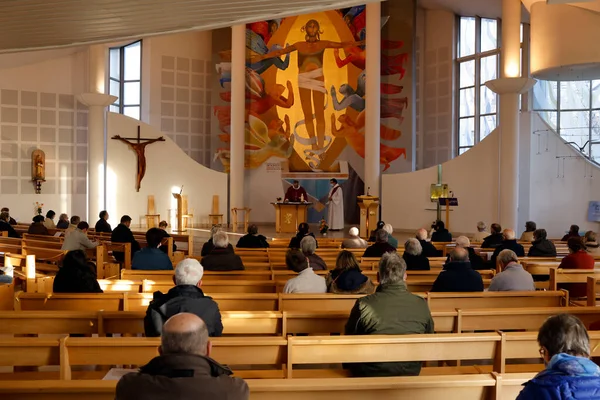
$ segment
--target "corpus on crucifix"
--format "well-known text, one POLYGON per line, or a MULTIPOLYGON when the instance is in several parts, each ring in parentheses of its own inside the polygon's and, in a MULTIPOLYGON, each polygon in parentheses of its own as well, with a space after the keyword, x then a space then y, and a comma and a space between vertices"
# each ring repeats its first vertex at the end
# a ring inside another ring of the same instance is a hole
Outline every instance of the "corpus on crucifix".
POLYGON ((141 128, 138 124, 137 131, 137 138, 123 138, 118 135, 113 136, 112 139, 119 140, 125 143, 129 146, 136 152, 137 156, 137 172, 136 191, 139 192, 141 186, 141 182, 145 174, 146 168, 145 147, 150 144, 160 141, 166 141, 162 136, 158 138, 151 139, 147 138, 141 138, 141 128))

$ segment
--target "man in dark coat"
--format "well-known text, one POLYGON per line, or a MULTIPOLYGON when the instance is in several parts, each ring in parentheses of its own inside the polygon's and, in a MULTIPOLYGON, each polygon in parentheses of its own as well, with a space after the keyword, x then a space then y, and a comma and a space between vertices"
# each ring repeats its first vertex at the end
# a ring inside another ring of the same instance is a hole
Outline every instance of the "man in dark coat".
POLYGON ((486 249, 495 248, 499 246, 502 242, 504 240, 502 232, 502 229, 500 224, 495 223, 491 225, 491 235, 485 238, 481 246, 482 249, 486 249))
POLYGON ((15 238, 21 238, 20 234, 18 234, 10 223, 10 217, 8 212, 0 212, 0 232, 7 231, 8 233, 8 237, 15 238))
POLYGON ((530 248, 527 255, 529 257, 557 257, 557 251, 555 246, 553 242, 547 239, 547 233, 545 229, 538 229, 534 231, 534 239, 530 248))
POLYGON ((450 262, 446 264, 436 279, 432 287, 431 292, 482 292, 484 288, 482 277, 478 272, 472 269, 469 260, 468 250, 462 248, 457 248, 450 253, 450 262))
POLYGON ((163 324, 172 316, 183 312, 195 314, 205 322, 209 336, 222 336, 223 327, 220 312, 217 304, 211 297, 205 296, 201 288, 204 269, 196 259, 188 258, 179 263, 175 271, 174 281, 176 285, 165 294, 158 291, 154 293, 154 298, 149 305, 144 319, 145 335, 149 337, 161 336, 163 324))
POLYGON ((95 225, 95 231, 98 233, 111 233, 112 231, 111 225, 107 222, 107 221, 109 217, 108 211, 104 210, 99 213, 99 219, 95 225))
POLYGON ((421 245, 422 249, 422 254, 426 257, 435 257, 442 256, 443 252, 439 250, 430 242, 426 240, 428 235, 427 230, 423 229, 419 229, 416 233, 416 237, 421 245))
POLYGON ((392 246, 388 242, 388 233, 382 229, 376 232, 376 242, 365 250, 363 257, 380 257, 389 252, 395 252, 398 250, 392 246))
POLYGON ((247 384, 241 378, 233 377, 231 370, 210 358, 212 347, 210 343, 206 324, 196 315, 189 313, 180 313, 168 319, 163 328, 163 333, 159 350, 160 356, 154 358, 147 364, 141 367, 139 372, 127 374, 121 378, 116 387, 116 400, 152 400, 175 399, 213 400, 219 399, 238 400, 247 400, 249 396, 249 390, 247 384))
POLYGON ((443 221, 437 221, 434 226, 435 231, 432 235, 431 240, 433 242, 452 242, 452 235, 445 227, 445 225, 443 221))
MULTIPOLYGON (((131 222, 132 220, 130 216, 124 215, 121 219, 120 223, 114 230, 111 235, 111 242, 116 243, 131 243, 131 253, 132 259, 136 252, 140 250, 140 246, 130 229, 131 222)), ((124 252, 117 252, 113 251, 113 255, 117 261, 122 262, 124 261, 124 252)))
POLYGON ((5 213, 9 214, 9 218, 8 223, 11 225, 17 225, 17 221, 14 218, 10 217, 10 213, 9 208, 5 207, 3 207, 0 211, 1 212, 7 212, 5 213))
POLYGON ((514 230, 510 229, 504 229, 503 234, 504 240, 495 250, 491 258, 492 268, 496 268, 496 259, 498 255, 501 251, 506 249, 511 250, 519 257, 524 257, 525 255, 524 247, 517 242, 516 237, 514 230))
MULTIPOLYGON (((462 248, 466 249, 469 255, 469 260, 472 269, 477 270, 489 269, 492 267, 484 261, 482 257, 475 253, 475 250, 471 246, 470 240, 465 236, 459 236, 456 240, 456 248, 462 248)), ((450 257, 448 257, 447 262, 450 262, 450 257)))
POLYGON ((253 225, 249 225, 247 234, 239 239, 236 248, 269 248, 270 246, 265 236, 258 234, 258 229, 256 225, 252 224, 253 225))
POLYGON ((430 270, 430 264, 428 258, 422 254, 422 248, 419 242, 416 238, 410 238, 405 244, 405 250, 403 256, 403 258, 407 265, 407 270, 411 271, 414 270, 430 270))
POLYGON ((205 270, 210 271, 224 271, 243 270, 245 269, 241 258, 227 248, 230 246, 227 233, 223 231, 219 231, 213 235, 213 239, 214 249, 207 255, 202 258, 202 264, 205 270))

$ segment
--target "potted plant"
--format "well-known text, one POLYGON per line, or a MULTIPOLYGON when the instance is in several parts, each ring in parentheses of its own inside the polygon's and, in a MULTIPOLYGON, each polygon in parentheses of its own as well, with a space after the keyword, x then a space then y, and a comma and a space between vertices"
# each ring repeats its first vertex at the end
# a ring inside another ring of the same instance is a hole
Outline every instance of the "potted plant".
POLYGON ((323 217, 320 222, 319 230, 322 235, 327 235, 328 230, 329 228, 327 224, 327 223, 323 217))

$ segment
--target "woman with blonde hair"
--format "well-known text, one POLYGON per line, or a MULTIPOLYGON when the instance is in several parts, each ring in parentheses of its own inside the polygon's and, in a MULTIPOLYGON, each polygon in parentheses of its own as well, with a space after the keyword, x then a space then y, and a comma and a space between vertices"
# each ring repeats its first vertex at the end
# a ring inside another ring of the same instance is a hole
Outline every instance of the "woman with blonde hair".
POLYGON ((343 250, 338 254, 335 269, 330 272, 326 279, 328 293, 353 294, 370 294, 374 292, 375 286, 367 276, 363 275, 357 260, 353 253, 343 250))

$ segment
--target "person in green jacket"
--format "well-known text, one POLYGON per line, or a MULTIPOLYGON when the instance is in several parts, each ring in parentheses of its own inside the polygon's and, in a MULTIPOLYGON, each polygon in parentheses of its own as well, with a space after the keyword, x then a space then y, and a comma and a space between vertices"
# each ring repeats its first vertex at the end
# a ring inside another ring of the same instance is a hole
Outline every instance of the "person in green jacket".
MULTIPOLYGON (((428 305, 424 299, 409 292, 406 285, 406 262, 396 253, 387 253, 382 256, 379 266, 379 285, 375 293, 357 300, 351 312, 345 328, 345 335, 393 335, 434 333, 434 323, 428 305)), ((407 376, 414 376, 419 375, 421 368, 421 361, 408 362, 356 363, 344 365, 356 377, 407 376)))

